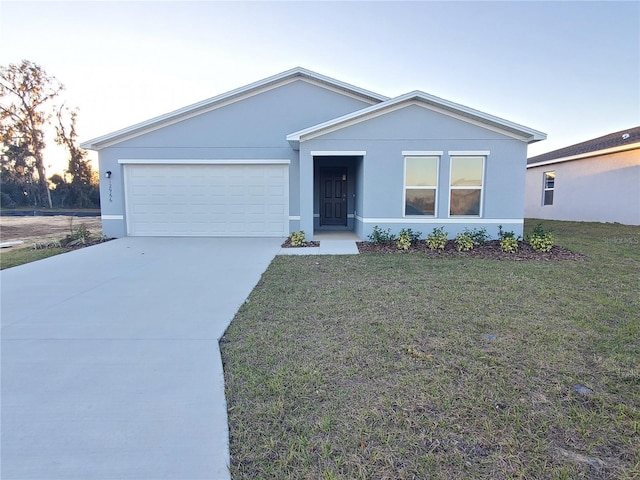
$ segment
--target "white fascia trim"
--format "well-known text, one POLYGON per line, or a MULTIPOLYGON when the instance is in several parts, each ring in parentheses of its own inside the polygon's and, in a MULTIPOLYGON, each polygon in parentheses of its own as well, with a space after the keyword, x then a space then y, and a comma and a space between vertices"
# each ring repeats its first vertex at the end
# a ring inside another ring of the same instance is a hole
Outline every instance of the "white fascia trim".
POLYGON ((93 150, 98 150, 193 117, 270 90, 288 84, 297 80, 302 80, 371 104, 387 101, 388 97, 336 80, 300 67, 298 67, 204 100, 108 134, 81 143, 82 148, 93 150))
POLYGON ((119 159, 117 163, 127 165, 211 165, 247 165, 251 164, 272 165, 286 165, 290 164, 290 159, 119 159))
POLYGON ((104 214, 106 215, 101 215, 101 219, 104 220, 124 220, 124 216, 122 215, 110 215, 104 214))
POLYGON ((311 151, 310 154, 312 156, 366 156, 367 152, 365 151, 311 151))
POLYGON ((631 144, 596 151, 588 152, 581 154, 559 158, 541 162, 534 163, 527 165, 526 169, 547 165, 586 158, 606 155, 640 148, 640 142, 631 144))
POLYGON ((405 156, 442 156, 444 152, 442 151, 402 151, 402 155, 405 156))
POLYGON ((491 151, 487 150, 478 150, 476 151, 448 151, 448 155, 451 156, 489 156, 491 151))
POLYGON ((287 135, 287 140, 292 143, 311 139, 376 117, 411 105, 418 105, 423 107, 502 134, 529 143, 546 139, 546 134, 500 118, 418 91, 414 91, 389 100, 305 129, 287 135))
POLYGON ((289 220, 292 221, 298 221, 302 218, 299 215, 297 216, 289 216, 289 220))
POLYGON ((416 217, 394 218, 367 218, 356 216, 356 219, 367 224, 385 223, 396 224, 421 223, 428 224, 480 224, 523 224, 525 219, 496 219, 460 217, 444 218, 432 217, 424 218, 416 217))

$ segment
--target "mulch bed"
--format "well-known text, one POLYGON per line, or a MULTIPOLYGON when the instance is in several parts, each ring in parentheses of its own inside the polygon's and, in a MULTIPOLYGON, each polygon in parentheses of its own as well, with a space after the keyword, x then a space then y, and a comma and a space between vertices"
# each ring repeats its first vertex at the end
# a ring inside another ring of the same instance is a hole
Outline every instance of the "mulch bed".
POLYGON ((430 250, 424 241, 415 242, 407 251, 399 250, 394 242, 382 243, 375 244, 370 242, 356 242, 360 253, 395 253, 418 252, 434 257, 440 256, 485 258, 503 260, 581 260, 585 258, 584 255, 570 251, 561 247, 556 246, 552 247, 551 251, 546 253, 534 251, 530 244, 526 242, 518 242, 518 251, 515 253, 507 253, 502 251, 498 240, 494 240, 488 241, 481 245, 474 247, 471 251, 461 252, 457 251, 453 240, 448 240, 444 250, 430 250))

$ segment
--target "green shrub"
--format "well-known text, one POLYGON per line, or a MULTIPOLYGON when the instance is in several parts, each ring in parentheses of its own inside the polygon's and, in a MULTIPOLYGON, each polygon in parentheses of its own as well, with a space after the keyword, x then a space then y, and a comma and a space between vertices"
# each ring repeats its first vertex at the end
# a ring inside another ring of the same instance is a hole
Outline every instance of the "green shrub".
POLYGON ((404 228, 400 230, 396 243, 397 248, 401 250, 408 250, 414 242, 415 243, 419 239, 422 234, 421 232, 413 232, 411 228, 404 229, 404 228))
POLYGON ((464 233, 470 237, 473 241, 474 245, 477 246, 484 244, 490 237, 487 232, 486 228, 482 227, 480 228, 476 228, 472 230, 465 228, 464 233))
POLYGON ((60 242, 61 246, 71 247, 81 245, 85 245, 90 239, 92 235, 83 222, 78 228, 71 230, 71 234, 64 239, 60 242))
POLYGON ((405 233, 400 233, 397 240, 396 241, 396 245, 399 250, 405 250, 405 251, 409 249, 412 243, 410 237, 405 233))
POLYGON ((513 253, 517 252, 518 248, 518 239, 513 231, 504 231, 501 224, 498 227, 498 235, 500 242, 501 250, 507 253, 513 253))
POLYGON ((507 253, 513 253, 517 252, 518 248, 518 240, 514 237, 506 237, 500 240, 500 244, 502 251, 506 252, 507 253))
POLYGON ((290 241, 291 245, 295 247, 299 247, 305 245, 306 243, 306 237, 304 231, 297 231, 299 232, 295 232, 291 233, 290 237, 290 241))
POLYGON ((379 226, 375 225, 373 231, 368 237, 369 241, 375 244, 388 243, 393 241, 397 238, 391 233, 391 229, 382 230, 379 226))
POLYGON ((545 231, 542 226, 542 224, 537 224, 532 233, 529 237, 529 242, 533 249, 538 252, 550 252, 554 244, 554 235, 549 231, 545 231))
POLYGON ((401 229, 400 234, 404 234, 408 235, 412 243, 414 243, 418 241, 422 235, 422 232, 416 231, 418 232, 414 232, 411 228, 406 228, 408 229, 401 229))
POLYGON ((475 243, 472 237, 469 233, 465 232, 464 233, 460 233, 456 235, 455 239, 456 249, 459 251, 468 251, 474 248, 475 243))
POLYGON ((448 233, 444 231, 444 227, 437 227, 433 229, 432 233, 427 236, 426 241, 428 247, 433 250, 436 249, 444 249, 447 241, 448 233))
POLYGON ((550 252, 554 244, 554 235, 551 233, 547 233, 542 236, 532 236, 530 239, 530 243, 532 247, 535 251, 542 252, 550 252))

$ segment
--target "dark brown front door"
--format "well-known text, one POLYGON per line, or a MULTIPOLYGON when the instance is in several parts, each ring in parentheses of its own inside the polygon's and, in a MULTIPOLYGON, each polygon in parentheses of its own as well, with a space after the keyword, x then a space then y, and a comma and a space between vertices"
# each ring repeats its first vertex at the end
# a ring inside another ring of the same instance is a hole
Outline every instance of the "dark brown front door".
POLYGON ((320 225, 326 225, 347 226, 347 168, 320 168, 320 225))

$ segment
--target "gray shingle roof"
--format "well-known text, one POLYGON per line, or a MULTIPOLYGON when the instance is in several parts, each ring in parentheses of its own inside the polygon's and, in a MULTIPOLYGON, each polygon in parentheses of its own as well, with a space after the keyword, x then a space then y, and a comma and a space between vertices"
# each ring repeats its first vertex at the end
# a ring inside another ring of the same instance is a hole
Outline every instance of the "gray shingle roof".
POLYGON ((570 157, 617 147, 640 142, 640 126, 637 126, 576 144, 556 150, 532 157, 527 160, 527 165, 555 160, 561 158, 570 157))

